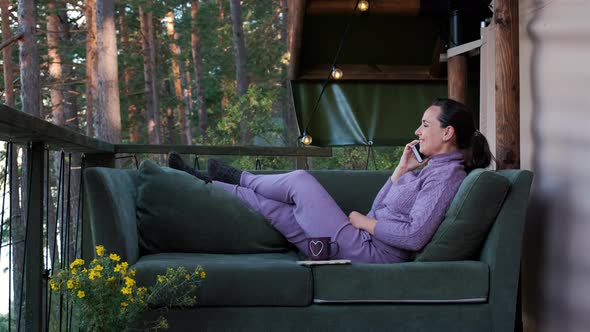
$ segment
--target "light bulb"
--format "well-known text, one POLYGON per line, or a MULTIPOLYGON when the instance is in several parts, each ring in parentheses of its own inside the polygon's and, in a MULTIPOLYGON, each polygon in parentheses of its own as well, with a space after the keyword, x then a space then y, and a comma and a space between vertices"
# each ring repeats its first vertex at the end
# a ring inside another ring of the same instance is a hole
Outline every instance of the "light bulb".
POLYGON ((360 0, 358 4, 358 9, 362 12, 364 12, 368 10, 369 8, 369 1, 365 0, 360 0))
POLYGON ((333 79, 338 80, 342 78, 343 76, 343 72, 340 68, 336 67, 335 66, 332 70, 332 74, 331 75, 333 79))
POLYGON ((306 133, 308 132, 304 132, 302 137, 301 138, 301 142, 305 145, 310 145, 312 142, 312 136, 308 134, 306 133))

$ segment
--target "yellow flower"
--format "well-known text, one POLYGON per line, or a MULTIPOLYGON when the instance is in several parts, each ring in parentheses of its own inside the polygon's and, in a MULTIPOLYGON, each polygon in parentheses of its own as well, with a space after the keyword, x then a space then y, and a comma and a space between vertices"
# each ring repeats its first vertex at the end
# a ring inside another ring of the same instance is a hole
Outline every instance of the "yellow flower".
POLYGON ((83 273, 87 273, 88 270, 85 268, 83 268, 81 272, 83 273))
POLYGON ((124 287, 121 289, 121 293, 127 295, 133 294, 132 293, 132 289, 129 287, 124 287))
POLYGON ((132 270, 130 270, 129 274, 132 278, 133 277, 136 275, 136 272, 133 268, 132 270))
POLYGON ((101 278, 101 276, 102 276, 100 272, 93 269, 91 269, 88 276, 90 280, 93 280, 97 278, 101 278))
POLYGON ((122 307, 127 307, 128 305, 129 304, 125 302, 121 302, 120 305, 122 307))
POLYGON ((59 283, 52 279, 51 281, 50 279, 50 286, 52 290, 57 291, 61 288, 60 287, 59 283))
POLYGON ((72 289, 74 287, 74 283, 73 280, 68 280, 67 283, 67 287, 68 289, 72 289))
POLYGON ((110 259, 117 262, 121 260, 119 259, 121 259, 119 255, 113 253, 112 252, 109 256, 110 259))
POLYGON ((104 246, 100 245, 99 245, 97 246, 96 247, 96 252, 97 256, 102 257, 104 254, 105 249, 104 246))
POLYGON ((186 274, 185 277, 186 280, 189 280, 190 279, 190 275, 188 274, 186 274))
POLYGON ((98 264, 100 265, 96 265, 96 267, 94 269, 97 271, 102 271, 104 269, 102 265, 98 264))
POLYGON ((94 258, 91 262, 91 263, 96 264, 99 262, 98 259, 94 258))
POLYGON ((114 269, 114 272, 118 272, 123 275, 125 275, 128 267, 128 263, 127 262, 123 262, 121 263, 116 265, 114 269))
POLYGON ((129 277, 125 277, 124 280, 125 278, 125 283, 126 287, 132 287, 136 284, 135 280, 129 277))
POLYGON ((163 283, 164 281, 164 277, 160 275, 158 275, 157 278, 157 282, 159 283, 163 283))
POLYGON ((80 298, 84 298, 85 296, 85 292, 81 290, 79 290, 77 294, 78 297, 80 298))
POLYGON ((147 288, 145 287, 139 287, 137 290, 137 294, 141 296, 142 295, 146 294, 147 292, 147 288))
POLYGON ((109 282, 115 281, 115 277, 113 276, 110 277, 106 280, 109 282))
POLYGON ((206 273, 205 272, 201 272, 200 275, 202 279, 205 279, 206 277, 206 273))
POLYGON ((75 259, 70 265, 70 269, 74 269, 77 266, 81 266, 85 264, 83 263, 85 263, 83 259, 77 258, 79 259, 75 259))
POLYGON ((78 269, 72 268, 71 270, 71 274, 74 275, 76 275, 78 271, 76 270, 78 269))

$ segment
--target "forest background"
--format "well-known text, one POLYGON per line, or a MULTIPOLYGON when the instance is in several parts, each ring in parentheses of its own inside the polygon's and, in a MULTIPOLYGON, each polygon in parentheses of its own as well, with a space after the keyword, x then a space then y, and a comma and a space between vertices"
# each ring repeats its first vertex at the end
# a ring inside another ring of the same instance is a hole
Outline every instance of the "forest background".
MULTIPOLYGON (((36 2, 37 56, 39 60, 41 105, 38 116, 52 122, 94 137, 117 143, 291 146, 298 145, 299 132, 286 78, 290 57, 287 46, 292 35, 288 19, 288 0, 231 0, 167 1, 137 0, 115 2, 116 41, 119 105, 107 114, 98 108, 97 59, 104 56, 96 29, 97 14, 95 1, 42 0, 36 2), (104 117, 119 119, 120 128, 104 127, 104 117)), ((334 148, 334 157, 310 159, 310 167, 324 169, 364 169, 368 167, 368 147, 334 148)), ((376 147, 375 160, 371 160, 371 168, 393 169, 399 157, 399 150, 376 147)), ((13 58, 9 69, 5 60, 2 69, 13 71, 14 108, 21 109, 18 63, 17 48, 13 47, 10 54, 13 58)), ((8 0, 1 0, 2 12, 7 12, 8 24, 1 27, 10 33, 2 35, 4 41, 17 33, 16 4, 8 0)), ((288 158, 260 158, 264 168, 289 169, 294 167, 294 161, 288 158)), ((237 166, 253 169, 255 157, 228 158, 237 166)), ((8 91, 5 74, 0 80, 0 87, 8 91)))

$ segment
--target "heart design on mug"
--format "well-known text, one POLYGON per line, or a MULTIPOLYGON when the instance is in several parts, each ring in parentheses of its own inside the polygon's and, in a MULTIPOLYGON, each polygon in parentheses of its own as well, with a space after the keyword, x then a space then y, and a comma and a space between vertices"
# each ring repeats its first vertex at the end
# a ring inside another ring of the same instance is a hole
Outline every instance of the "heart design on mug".
POLYGON ((321 253, 324 247, 324 244, 320 241, 310 241, 309 246, 309 248, 313 256, 319 256, 321 253))

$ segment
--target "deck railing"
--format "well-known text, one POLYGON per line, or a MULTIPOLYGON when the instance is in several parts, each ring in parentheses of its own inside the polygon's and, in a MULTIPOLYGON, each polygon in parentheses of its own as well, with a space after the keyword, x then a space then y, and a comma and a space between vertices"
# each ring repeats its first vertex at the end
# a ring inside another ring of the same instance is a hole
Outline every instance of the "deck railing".
MULTIPOLYGON (((0 239, 7 238, 8 243, 0 243, 0 262, 6 262, 2 253, 18 254, 19 250, 23 254, 22 265, 9 268, 10 306, 17 303, 17 307, 9 307, 9 322, 16 331, 34 331, 49 330, 51 326, 58 326, 59 330, 72 328, 70 308, 60 306, 59 313, 52 313, 49 309, 52 301, 47 289, 47 280, 53 269, 68 263, 72 256, 89 254, 90 234, 82 221, 83 209, 81 196, 77 197, 70 195, 70 187, 77 185, 71 174, 77 175, 79 180, 83 168, 95 166, 114 167, 118 154, 165 154, 171 151, 176 151, 182 154, 205 155, 266 156, 294 157, 296 168, 307 168, 307 157, 332 157, 332 148, 302 147, 221 146, 125 144, 113 144, 92 138, 48 122, 0 104, 0 141, 6 142, 7 150, 2 185, 4 189, 2 219, 2 230, 6 229, 11 235, 0 234, 0 239), (20 203, 22 213, 12 207, 13 195, 19 192, 18 188, 13 188, 7 183, 14 183, 11 168, 17 156, 8 152, 10 146, 23 147, 22 172, 26 189, 21 191, 20 203), (50 166, 51 160, 49 151, 62 151, 53 159, 60 183, 55 184, 57 196, 51 194, 50 166), (71 153, 83 155, 82 167, 73 166, 71 153), (12 272, 20 268, 16 275, 24 278, 22 282, 11 281, 12 272), (65 253, 71 242, 75 244, 73 250, 65 253), (50 210, 54 212, 55 218, 50 217, 50 210), (19 226, 23 234, 18 234, 19 226), (56 257, 55 251, 61 251, 56 257)), ((80 195, 82 191, 82 183, 78 182, 80 195)), ((13 264, 10 258, 7 265, 13 264)))

